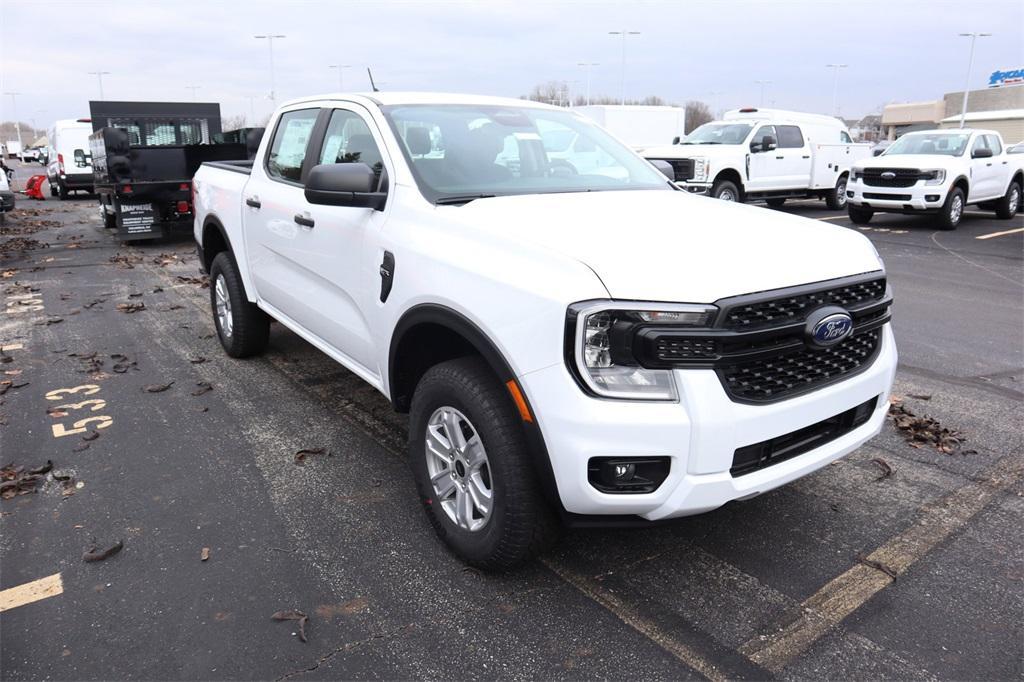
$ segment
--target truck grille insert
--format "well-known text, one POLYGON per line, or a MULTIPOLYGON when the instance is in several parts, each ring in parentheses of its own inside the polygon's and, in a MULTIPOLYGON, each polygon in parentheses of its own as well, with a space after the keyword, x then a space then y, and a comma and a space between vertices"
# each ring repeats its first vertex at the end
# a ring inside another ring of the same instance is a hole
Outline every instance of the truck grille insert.
POLYGON ((692 159, 651 159, 654 160, 662 160, 670 164, 674 171, 674 177, 675 181, 687 181, 692 179, 694 175, 694 163, 692 159))
POLYGON ((885 278, 880 278, 839 287, 779 298, 773 298, 734 306, 726 310, 723 319, 723 326, 730 329, 754 329, 784 324, 805 318, 808 313, 819 307, 826 305, 836 305, 848 309, 869 301, 879 301, 885 296, 886 282, 885 278))
POLYGON ((880 187, 910 187, 916 184, 920 176, 920 171, 916 169, 888 168, 868 168, 863 170, 863 183, 869 186, 880 187))

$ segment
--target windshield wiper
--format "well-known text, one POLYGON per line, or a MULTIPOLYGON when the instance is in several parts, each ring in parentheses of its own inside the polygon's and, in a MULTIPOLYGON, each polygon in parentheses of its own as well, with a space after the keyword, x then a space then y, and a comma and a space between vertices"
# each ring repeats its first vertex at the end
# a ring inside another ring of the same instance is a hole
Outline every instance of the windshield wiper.
POLYGON ((489 198, 493 198, 497 195, 491 194, 469 194, 465 195, 454 195, 441 197, 435 200, 435 205, 456 205, 468 203, 476 199, 489 198))

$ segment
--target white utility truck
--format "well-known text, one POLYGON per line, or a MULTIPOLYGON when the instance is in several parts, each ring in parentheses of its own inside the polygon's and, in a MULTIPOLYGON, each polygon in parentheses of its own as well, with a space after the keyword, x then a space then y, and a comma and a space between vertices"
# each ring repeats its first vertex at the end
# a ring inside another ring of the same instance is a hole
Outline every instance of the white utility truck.
POLYGON ((685 132, 685 108, 670 106, 625 105, 586 105, 572 108, 574 111, 588 117, 630 147, 638 151, 648 147, 665 145, 685 132))
POLYGON ((89 138, 92 132, 91 119, 87 118, 58 120, 48 132, 50 150, 47 172, 51 196, 58 196, 62 200, 66 199, 71 191, 93 192, 94 183, 92 157, 89 138))
POLYGON ((993 210, 1001 219, 1013 219, 1021 207, 1024 178, 1024 156, 1009 153, 999 133, 991 130, 965 129, 908 132, 879 155, 854 165, 848 189, 848 213, 854 224, 867 224, 876 212, 937 215, 940 229, 953 230, 959 225, 966 205, 976 205, 983 210, 993 210))
POLYGON ((409 461, 422 506, 438 534, 464 561, 493 570, 520 563, 554 539, 562 522, 644 522, 706 512, 731 501, 753 497, 822 468, 877 434, 885 419, 898 356, 889 324, 891 296, 883 266, 872 244, 857 231, 802 218, 687 195, 654 167, 587 118, 562 108, 514 99, 423 93, 378 92, 299 99, 286 103, 273 115, 253 161, 204 163, 194 177, 195 234, 201 263, 210 274, 211 311, 222 346, 231 357, 255 356, 267 347, 270 320, 278 321, 376 388, 409 417, 409 461), (598 171, 573 170, 547 156, 544 138, 571 131, 615 161, 598 171))
POLYGON ((870 145, 852 143, 846 124, 834 117, 770 109, 745 108, 727 112, 721 120, 704 124, 670 146, 647 149, 642 153, 650 160, 665 160, 673 166, 677 184, 688 191, 728 201, 765 201, 771 206, 780 206, 789 198, 823 198, 830 209, 843 209, 846 203, 846 185, 850 167, 858 160, 870 157, 870 145))

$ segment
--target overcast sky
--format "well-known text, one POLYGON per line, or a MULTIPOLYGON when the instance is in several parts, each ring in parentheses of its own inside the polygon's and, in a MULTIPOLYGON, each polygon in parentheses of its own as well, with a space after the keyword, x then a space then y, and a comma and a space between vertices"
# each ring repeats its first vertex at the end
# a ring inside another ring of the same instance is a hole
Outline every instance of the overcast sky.
MULTIPOLYGON (((17 117, 43 127, 56 119, 88 115, 88 100, 100 98, 97 80, 89 71, 109 71, 102 79, 106 100, 191 100, 193 85, 199 100, 220 102, 225 115, 256 113, 258 118, 272 110, 267 41, 253 38, 253 34, 285 34, 274 45, 277 101, 339 89, 337 73, 328 64, 353 64, 344 73, 346 90, 367 90, 366 65, 385 89, 447 91, 517 96, 548 80, 576 81, 574 92, 584 90, 586 74, 577 62, 599 62, 592 70, 592 92, 619 96, 622 40, 607 33, 616 30, 640 31, 627 42, 626 91, 630 98, 656 94, 676 103, 699 98, 720 109, 760 103, 760 80, 769 80, 764 105, 826 113, 832 108, 833 76, 826 63, 849 63, 840 76, 839 110, 847 118, 877 111, 884 103, 933 99, 964 87, 970 39, 956 37, 959 32, 984 31, 995 35, 978 41, 971 88, 984 88, 991 70, 1024 67, 1024 2, 1014 0, 756 1, 741 0, 654 2, 429 1, 299 2, 248 0, 0 0, 0 76, 3 92, 17 92, 17 117)), ((12 98, 4 96, 0 120, 12 119, 12 98)))

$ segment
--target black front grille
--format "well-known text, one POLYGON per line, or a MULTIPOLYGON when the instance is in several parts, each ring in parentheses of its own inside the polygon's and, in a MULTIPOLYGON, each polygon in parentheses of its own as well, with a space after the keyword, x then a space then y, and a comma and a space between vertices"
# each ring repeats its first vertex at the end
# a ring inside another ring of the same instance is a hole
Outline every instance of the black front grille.
POLYGON ((676 361, 685 360, 715 358, 718 353, 718 344, 715 340, 694 338, 661 336, 657 338, 655 353, 661 361, 670 363, 676 361))
POLYGON ((869 168, 863 170, 863 182, 867 185, 877 187, 912 187, 920 178, 920 171, 916 169, 886 168, 869 168))
POLYGON ((880 193, 864 192, 862 196, 866 199, 886 200, 895 201, 908 201, 912 199, 912 195, 906 194, 894 194, 880 193))
POLYGON ((798 293, 792 296, 755 300, 756 296, 746 297, 723 310, 721 326, 730 329, 755 329, 781 325, 804 319, 810 311, 825 305, 834 305, 849 309, 865 303, 881 301, 885 297, 886 281, 883 277, 805 293, 798 293))
POLYGON ((718 370, 725 389, 731 396, 746 401, 769 401, 798 394, 834 382, 868 366, 880 348, 881 329, 875 329, 854 335, 834 346, 826 348, 804 348, 772 357, 725 367, 718 370))
MULTIPOLYGON (((686 181, 692 179, 694 175, 694 163, 692 159, 659 159, 671 164, 674 171, 674 177, 675 181, 686 181)), ((660 160, 658 159, 651 159, 654 160, 660 160)))

